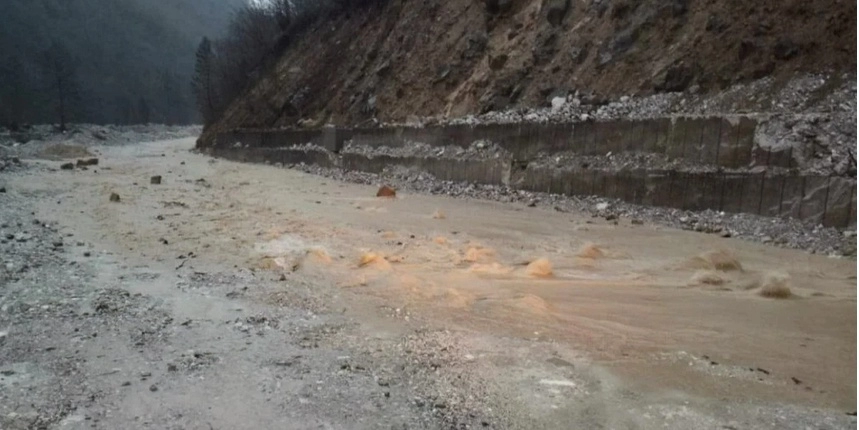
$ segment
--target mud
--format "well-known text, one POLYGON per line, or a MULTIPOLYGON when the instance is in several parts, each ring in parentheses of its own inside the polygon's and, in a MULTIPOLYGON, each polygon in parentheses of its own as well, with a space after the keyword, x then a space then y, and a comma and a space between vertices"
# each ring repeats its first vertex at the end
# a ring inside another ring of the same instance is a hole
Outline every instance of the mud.
POLYGON ((52 161, 24 160, 27 170, 2 173, 8 193, 0 194, 3 237, 4 276, 0 291, 1 369, 0 420, 4 428, 392 428, 772 428, 855 428, 856 384, 856 258, 833 258, 729 238, 650 225, 613 222, 526 205, 423 195, 398 190, 396 198, 376 198, 377 186, 351 184, 289 170, 215 160, 190 152, 193 139, 100 148, 98 169, 63 171, 52 161), (761 297, 759 288, 772 271, 789 276, 790 300, 761 297), (690 286, 690 279, 702 269, 716 272, 725 282, 690 286), (541 259, 550 262, 551 276, 530 276, 528 266, 541 259), (146 178, 163 175, 163 185, 151 187, 146 178), (108 201, 113 191, 123 197, 118 203, 108 201))

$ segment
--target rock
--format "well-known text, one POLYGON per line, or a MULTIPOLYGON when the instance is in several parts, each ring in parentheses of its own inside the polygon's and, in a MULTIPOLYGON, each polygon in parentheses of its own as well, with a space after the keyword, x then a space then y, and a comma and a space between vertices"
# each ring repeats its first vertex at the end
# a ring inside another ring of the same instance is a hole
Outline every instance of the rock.
POLYGON ((91 158, 89 159, 79 159, 76 164, 78 167, 91 166, 98 165, 100 159, 96 158, 91 158))
POLYGON ((379 197, 395 197, 396 195, 396 191, 392 188, 386 185, 384 185, 378 189, 376 196, 379 197))
POLYGON ((5 342, 8 336, 8 332, 6 331, 0 331, 0 345, 3 345, 5 342))
POLYGON ((120 202, 121 198, 120 199, 120 195, 114 192, 110 194, 109 201, 112 202, 120 202))
POLYGON ((545 0, 543 7, 546 11, 546 17, 549 23, 554 26, 560 25, 566 15, 569 5, 569 0, 545 0))
POLYGON ((588 51, 587 48, 573 47, 568 51, 573 62, 577 64, 580 64, 586 59, 588 51))
POLYGON ((63 247, 64 245, 62 241, 54 241, 53 244, 54 247, 57 248, 63 247))
POLYGON ((706 31, 710 32, 721 33, 729 27, 728 24, 723 21, 719 16, 715 15, 709 15, 705 28, 706 31))
POLYGON ((154 384, 149 387, 149 391, 154 392, 158 391, 158 387, 154 384))
POLYGON ((508 59, 508 54, 501 54, 490 58, 489 65, 490 69, 495 70, 499 70, 503 68, 506 63, 508 59))
POLYGON ((773 50, 773 54, 776 59, 783 60, 788 60, 794 57, 799 54, 799 47, 795 43, 788 39, 781 39, 774 45, 773 50))
POLYGON ((445 80, 449 75, 451 71, 451 69, 450 65, 442 65, 437 68, 436 73, 436 77, 433 82, 439 82, 445 80))
POLYGON ((680 92, 685 90, 691 84, 695 77, 694 70, 690 67, 682 64, 678 64, 670 67, 666 72, 661 84, 657 85, 655 88, 656 91, 665 92, 680 92))
POLYGON ((512 4, 512 0, 484 0, 487 12, 492 13, 490 14, 502 13, 508 10, 512 4))
POLYGON ((564 97, 553 97, 551 101, 552 110, 555 112, 559 111, 566 103, 566 98, 564 97))
POLYGON ((89 257, 91 256, 91 252, 87 251, 86 250, 83 254, 84 257, 89 257))
POLYGON ((608 209, 609 205, 608 203, 603 202, 595 205, 595 209, 598 211, 603 211, 607 209, 608 209))
POLYGON ((0 193, 6 193, 7 191, 5 186, 0 186, 0 193))
POLYGON ((630 101, 630 97, 628 96, 623 96, 618 100, 622 103, 628 103, 630 101))
POLYGON ((386 60, 375 70, 375 74, 379 76, 386 74, 391 68, 391 64, 390 60, 386 60))
POLYGON ((152 184, 156 185, 161 184, 162 178, 160 175, 155 175, 157 176, 152 176, 150 179, 150 184, 152 184))
POLYGON ((749 39, 741 41, 738 48, 738 53, 737 55, 739 60, 743 60, 753 53, 758 49, 758 44, 752 40, 749 39))
POLYGON ((102 131, 93 131, 92 134, 92 136, 98 140, 103 141, 107 140, 107 135, 102 131))
POLYGON ((73 170, 75 166, 74 165, 73 163, 69 162, 61 165, 60 168, 63 170, 73 170))
POLYGON ((631 222, 632 225, 642 225, 645 223, 641 220, 637 219, 632 219, 631 222))

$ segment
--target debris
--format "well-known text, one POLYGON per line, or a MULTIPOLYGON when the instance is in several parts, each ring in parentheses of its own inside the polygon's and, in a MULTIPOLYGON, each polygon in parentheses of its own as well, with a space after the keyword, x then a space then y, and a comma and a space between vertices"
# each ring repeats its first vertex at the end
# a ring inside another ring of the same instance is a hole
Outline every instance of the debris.
POLYGON ((153 185, 161 184, 162 178, 160 175, 155 175, 157 176, 152 176, 150 179, 150 184, 155 184, 153 185))
POLYGON ((390 186, 384 185, 378 189, 376 196, 379 197, 395 197, 396 195, 396 191, 392 188, 390 186))
POLYGON ((73 163, 69 162, 61 165, 60 168, 63 170, 73 170, 75 166, 74 165, 73 163))
POLYGON ((110 194, 109 201, 112 202, 120 202, 121 198, 120 199, 120 195, 114 192, 110 194))

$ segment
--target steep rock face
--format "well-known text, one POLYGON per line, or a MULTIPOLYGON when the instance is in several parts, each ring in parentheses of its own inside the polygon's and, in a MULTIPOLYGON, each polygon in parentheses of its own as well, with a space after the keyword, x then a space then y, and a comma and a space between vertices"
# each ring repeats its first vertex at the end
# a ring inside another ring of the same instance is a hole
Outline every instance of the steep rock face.
POLYGON ((519 107, 546 106, 556 97, 579 91, 583 102, 597 103, 624 95, 643 95, 666 91, 718 92, 734 84, 767 76, 784 83, 801 73, 841 73, 856 70, 856 2, 838 1, 767 0, 755 3, 736 0, 591 0, 577 1, 555 0, 392 0, 320 23, 288 45, 276 66, 228 109, 217 123, 207 128, 201 141, 204 146, 217 131, 243 127, 315 126, 320 124, 359 125, 373 121, 407 121, 413 117, 436 115, 451 117, 519 107))

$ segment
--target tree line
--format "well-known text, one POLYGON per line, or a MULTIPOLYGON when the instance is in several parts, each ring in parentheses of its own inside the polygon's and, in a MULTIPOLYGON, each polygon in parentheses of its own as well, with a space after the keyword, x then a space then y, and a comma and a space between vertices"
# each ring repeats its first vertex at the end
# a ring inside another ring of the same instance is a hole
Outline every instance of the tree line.
POLYGON ((203 38, 198 45, 195 58, 195 67, 191 86, 198 111, 206 125, 216 121, 228 106, 250 86, 266 73, 267 69, 277 61, 278 54, 288 47, 290 42, 300 36, 319 20, 335 18, 339 14, 365 7, 385 0, 257 0, 237 9, 233 14, 225 36, 217 39, 203 38))
POLYGON ((153 122, 173 124, 196 123, 200 120, 188 82, 193 74, 194 64, 193 53, 201 36, 222 34, 227 27, 233 8, 246 4, 244 0, 4 0, 0 21, 0 125, 10 126, 25 123, 55 123, 80 122, 125 124, 153 122))

